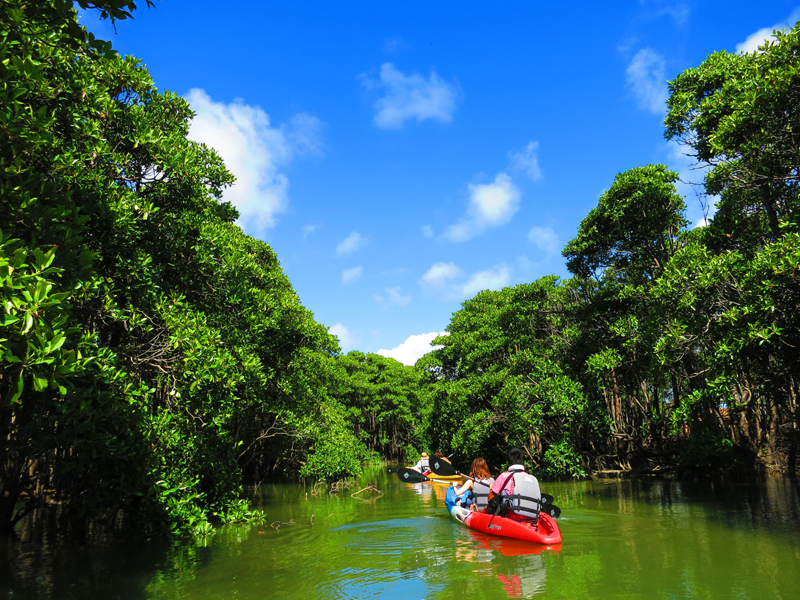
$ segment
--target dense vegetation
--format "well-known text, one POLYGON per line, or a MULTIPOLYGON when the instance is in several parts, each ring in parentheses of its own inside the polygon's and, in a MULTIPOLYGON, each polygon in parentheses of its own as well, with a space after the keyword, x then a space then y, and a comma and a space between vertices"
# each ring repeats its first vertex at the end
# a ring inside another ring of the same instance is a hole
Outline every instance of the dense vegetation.
POLYGON ((45 504, 58 505, 63 518, 113 520, 121 511, 146 532, 211 531, 210 521, 253 518, 240 486, 274 476, 338 478, 357 474, 368 460, 413 458, 421 449, 455 452, 465 461, 480 453, 498 468, 508 444, 523 447, 538 470, 555 475, 582 475, 592 471, 718 471, 762 465, 794 468, 798 434, 798 272, 800 241, 796 215, 800 125, 797 29, 752 55, 717 54, 672 82, 666 136, 683 143, 707 169, 704 193, 718 197, 718 211, 707 227, 688 230, 676 175, 661 165, 643 166, 618 175, 564 251, 573 279, 547 277, 532 283, 477 295, 455 313, 440 346, 412 368, 378 355, 340 352, 336 339, 301 304, 268 244, 242 234, 234 207, 220 199, 233 179, 214 150, 186 139, 192 113, 184 99, 157 91, 136 58, 123 58, 77 25, 73 4, 124 20, 136 6, 131 0, 0 1, 0 438, 0 530, 9 530, 27 512, 45 504))
POLYGON ((423 358, 435 416, 427 425, 435 445, 457 447, 501 461, 502 451, 510 443, 527 449, 531 462, 547 473, 580 475, 597 471, 711 473, 742 469, 795 469, 800 417, 798 402, 800 228, 798 224, 800 159, 800 27, 796 27, 749 56, 719 52, 671 81, 665 137, 682 144, 706 171, 702 195, 715 198, 717 211, 707 226, 688 230, 684 203, 675 186, 679 176, 658 164, 619 173, 563 251, 572 279, 560 282, 551 277, 501 291, 480 293, 455 314, 446 335, 433 342, 445 347, 423 358))
MULTIPOLYGON (((213 150, 186 140, 191 111, 183 98, 156 91, 146 70, 133 58, 122 58, 78 27, 71 1, 29 3, 0 0, 2 27, 0 144, 0 276, 2 300, 0 386, 0 527, 7 529, 24 514, 45 502, 62 503, 65 517, 114 517, 122 508, 147 530, 209 530, 208 518, 235 519, 250 516, 239 494, 243 474, 256 481, 274 472, 333 477, 357 473, 369 455, 367 443, 395 457, 417 400, 400 390, 410 378, 394 360, 337 363, 338 343, 301 305, 269 245, 244 235, 234 223, 237 211, 219 197, 233 179, 213 150), (395 376, 400 382, 390 403, 398 403, 399 422, 386 417, 371 385, 387 385, 395 376), (358 411, 342 405, 329 390, 335 390, 358 411), (361 408, 374 414, 370 422, 361 417, 361 408)), ((133 3, 113 0, 103 3, 77 2, 86 8, 96 5, 123 19, 133 3)))

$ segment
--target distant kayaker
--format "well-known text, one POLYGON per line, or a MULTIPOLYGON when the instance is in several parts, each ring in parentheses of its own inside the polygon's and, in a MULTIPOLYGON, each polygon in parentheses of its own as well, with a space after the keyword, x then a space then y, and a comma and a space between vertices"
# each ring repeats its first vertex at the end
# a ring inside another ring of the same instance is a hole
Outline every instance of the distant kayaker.
POLYGON ((435 457, 444 461, 448 463, 448 464, 452 464, 451 462, 441 451, 437 451, 436 453, 435 451, 435 457))
POLYGON ((491 487, 488 506, 485 512, 502 515, 510 519, 522 521, 531 519, 531 516, 523 515, 507 508, 510 499, 504 499, 503 496, 524 496, 528 498, 535 498, 534 502, 525 499, 523 506, 527 508, 530 503, 538 511, 538 501, 541 496, 537 479, 525 471, 524 462, 524 453, 518 448, 511 448, 507 454, 509 465, 508 470, 500 474, 491 487), (520 490, 516 483, 524 480, 530 489, 520 490))
POLYGON ((495 480, 491 476, 485 459, 478 457, 472 461, 470 476, 473 479, 469 479, 459 488, 457 482, 453 482, 454 489, 455 493, 458 498, 456 503, 461 505, 470 504, 470 510, 480 510, 486 507, 491 486, 495 480), (471 490, 472 494, 466 494, 471 490))
POLYGON ((419 471, 421 473, 425 474, 425 472, 430 472, 429 463, 429 457, 426 452, 422 452, 420 460, 413 466, 408 468, 419 471))

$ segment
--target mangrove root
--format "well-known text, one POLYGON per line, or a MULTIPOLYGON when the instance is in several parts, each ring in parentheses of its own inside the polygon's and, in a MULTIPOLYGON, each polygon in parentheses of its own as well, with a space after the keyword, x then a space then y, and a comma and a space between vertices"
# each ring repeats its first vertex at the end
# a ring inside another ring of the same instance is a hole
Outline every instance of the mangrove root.
POLYGON ((353 497, 362 492, 369 490, 376 492, 379 496, 378 497, 382 496, 384 494, 380 490, 376 488, 373 484, 370 484, 365 487, 350 495, 353 497))

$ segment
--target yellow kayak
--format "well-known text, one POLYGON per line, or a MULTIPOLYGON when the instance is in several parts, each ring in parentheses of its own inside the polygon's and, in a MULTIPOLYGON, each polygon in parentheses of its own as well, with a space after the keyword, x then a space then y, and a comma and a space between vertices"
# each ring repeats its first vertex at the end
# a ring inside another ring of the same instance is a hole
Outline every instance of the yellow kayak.
POLYGON ((460 481, 464 478, 460 475, 439 475, 431 472, 428 476, 429 479, 434 480, 438 480, 450 482, 455 481, 460 481))

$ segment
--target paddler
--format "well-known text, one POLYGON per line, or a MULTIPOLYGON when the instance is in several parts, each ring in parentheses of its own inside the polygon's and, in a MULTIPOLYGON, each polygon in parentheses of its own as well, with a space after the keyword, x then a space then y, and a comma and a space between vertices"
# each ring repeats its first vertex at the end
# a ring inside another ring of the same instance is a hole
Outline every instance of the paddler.
POLYGON ((495 480, 491 476, 487 463, 481 456, 473 460, 471 468, 470 477, 460 488, 456 481, 452 484, 455 488, 454 492, 457 497, 456 505, 465 505, 469 500, 470 510, 480 510, 486 507, 489 492, 491 487, 495 480), (466 493, 472 490, 472 494, 466 493))
POLYGON ((437 451, 436 453, 435 451, 435 457, 444 461, 448 463, 448 464, 452 464, 451 462, 441 451, 437 451))
MULTIPOLYGON (((488 506, 485 512, 501 515, 513 520, 528 520, 530 518, 507 509, 509 500, 503 500, 502 496, 514 496, 515 492, 522 495, 523 490, 515 490, 515 480, 523 475, 530 475, 525 471, 524 462, 524 453, 518 448, 511 448, 507 454, 509 465, 507 470, 499 475, 493 484, 489 493, 488 506)), ((526 479, 532 479, 536 486, 524 491, 526 496, 534 497, 538 500, 540 495, 538 482, 535 477, 531 476, 526 479)))
POLYGON ((423 451, 420 460, 413 466, 408 468, 418 471, 423 474, 430 473, 429 462, 429 457, 427 453, 423 451))

